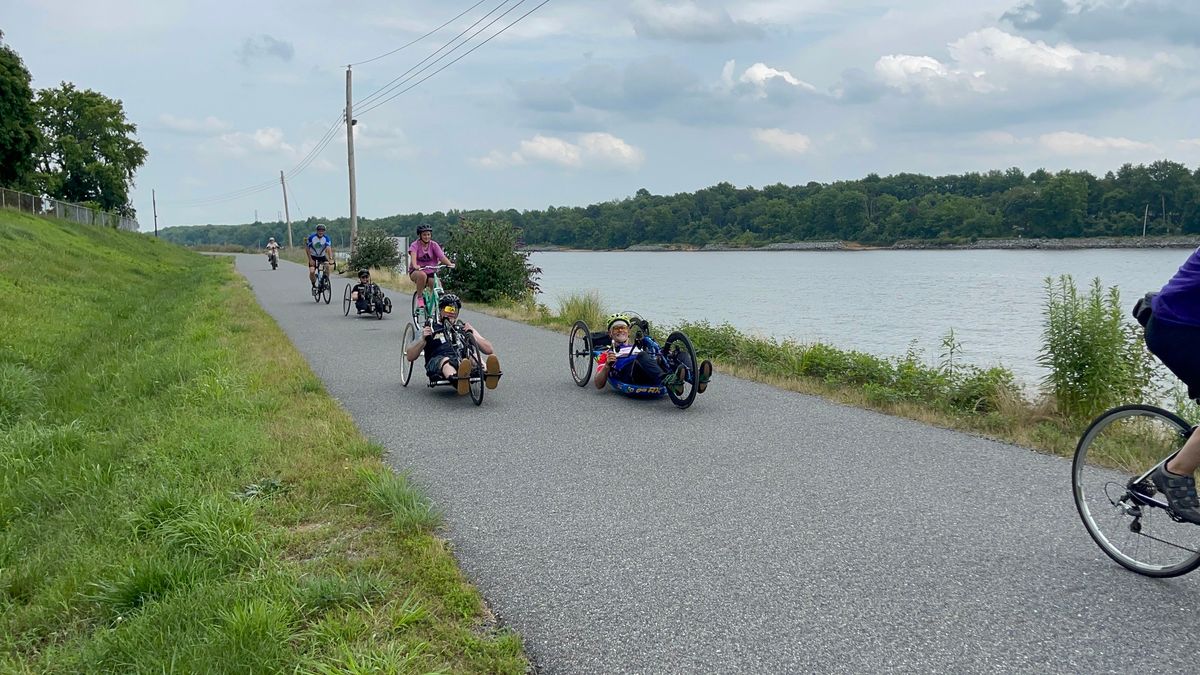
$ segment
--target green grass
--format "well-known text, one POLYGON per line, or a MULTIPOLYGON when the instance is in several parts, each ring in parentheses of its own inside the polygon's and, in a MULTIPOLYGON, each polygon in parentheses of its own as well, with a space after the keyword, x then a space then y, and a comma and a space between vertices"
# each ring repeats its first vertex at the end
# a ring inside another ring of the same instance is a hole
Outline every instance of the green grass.
POLYGON ((438 511, 406 477, 391 473, 381 461, 381 449, 362 437, 224 259, 201 256, 147 237, 0 212, 0 227, 10 248, 0 260, 0 314, 5 317, 5 339, 0 345, 0 672, 278 672, 323 673, 388 672, 526 672, 520 636, 498 627, 475 590, 463 577, 437 531, 438 511))

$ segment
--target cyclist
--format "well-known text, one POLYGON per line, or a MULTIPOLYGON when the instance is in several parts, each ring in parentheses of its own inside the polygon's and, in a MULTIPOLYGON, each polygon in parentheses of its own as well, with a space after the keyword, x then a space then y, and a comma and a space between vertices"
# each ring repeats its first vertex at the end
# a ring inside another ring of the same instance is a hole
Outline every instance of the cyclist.
MULTIPOLYGON (((1145 340, 1148 349, 1188 387, 1188 396, 1193 399, 1200 398, 1200 249, 1196 249, 1173 277, 1153 299, 1151 316, 1145 327, 1145 340)), ((1200 525, 1200 502, 1198 498, 1194 473, 1200 465, 1200 433, 1194 430, 1176 457, 1156 470, 1151 476, 1152 481, 1166 497, 1173 511, 1183 519, 1200 525)))
POLYGON ((355 304, 358 313, 374 312, 373 302, 378 294, 378 302, 383 303, 383 310, 386 314, 391 312, 391 303, 386 301, 378 286, 371 281, 369 269, 359 269, 358 274, 358 284, 352 287, 351 299, 355 304))
MULTIPOLYGON (((623 381, 634 384, 671 387, 677 394, 682 390, 684 374, 684 365, 680 365, 676 372, 664 373, 661 365, 647 352, 630 342, 630 318, 622 314, 612 314, 608 319, 607 329, 611 342, 609 349, 599 355, 595 387, 600 390, 604 387, 610 374, 614 372, 619 374, 623 381)), ((705 359, 699 366, 699 380, 697 384, 697 393, 702 393, 706 390, 712 374, 712 363, 705 359)))
MULTIPOLYGON (((451 268, 455 267, 454 263, 448 259, 440 245, 432 239, 432 227, 426 223, 417 227, 418 239, 411 244, 408 250, 409 257, 408 272, 417 289, 433 289, 433 270, 439 262, 451 268)), ((425 299, 425 292, 418 299, 418 307, 424 307, 425 299)))
POLYGON ((277 256, 280 248, 274 237, 270 237, 266 246, 266 251, 269 259, 270 258, 277 256))
MULTIPOLYGON (((469 376, 457 377, 461 356, 449 339, 447 324, 456 320, 461 309, 461 300, 454 293, 448 293, 440 299, 437 321, 424 327, 422 333, 423 339, 419 339, 407 346, 405 354, 408 361, 415 361, 423 351, 425 359, 426 374, 431 380, 445 379, 455 383, 458 395, 466 395, 469 391, 469 376)), ((499 362, 492 344, 468 323, 464 323, 461 329, 472 334, 481 352, 487 355, 486 364, 485 384, 490 389, 495 389, 499 379, 499 362)))
POLYGON ((315 288, 316 284, 316 273, 317 265, 325 265, 325 272, 328 276, 328 264, 333 255, 333 249, 332 242, 326 234, 326 228, 324 224, 317 224, 315 232, 306 238, 306 252, 309 262, 309 272, 310 282, 315 288))

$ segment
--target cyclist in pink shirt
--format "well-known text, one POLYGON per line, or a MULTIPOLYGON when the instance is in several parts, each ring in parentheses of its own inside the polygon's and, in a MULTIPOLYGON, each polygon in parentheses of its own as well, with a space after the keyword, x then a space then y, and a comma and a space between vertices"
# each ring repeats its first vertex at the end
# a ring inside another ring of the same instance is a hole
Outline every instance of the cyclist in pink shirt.
MULTIPOLYGON (((433 289, 433 276, 436 266, 440 263, 452 268, 456 266, 450 261, 438 243, 432 240, 432 227, 427 224, 423 224, 417 227, 418 239, 411 244, 408 250, 409 257, 408 272, 417 289, 433 289)), ((418 300, 418 306, 424 306, 424 292, 418 300)))

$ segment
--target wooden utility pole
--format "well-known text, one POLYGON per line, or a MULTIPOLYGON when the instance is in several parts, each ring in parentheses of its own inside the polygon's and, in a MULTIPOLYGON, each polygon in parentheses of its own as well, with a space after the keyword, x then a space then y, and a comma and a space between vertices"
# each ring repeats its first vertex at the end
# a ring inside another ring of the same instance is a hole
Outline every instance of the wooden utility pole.
POLYGON ((288 208, 288 201, 286 188, 286 184, 284 178, 284 173, 281 169, 280 174, 280 179, 283 192, 284 212, 288 228, 288 247, 290 250, 293 246, 292 231, 292 227, 290 219, 290 214, 288 208))
POLYGON ((1164 234, 1169 234, 1169 224, 1167 220, 1167 215, 1165 207, 1165 194, 1160 193, 1161 202, 1162 206, 1162 214, 1164 222, 1164 234))
POLYGON ((154 236, 158 238, 157 212, 156 205, 156 195, 154 189, 152 189, 152 205, 154 220, 154 236))
POLYGON ((1148 215, 1148 203, 1146 203, 1145 207, 1143 223, 1143 228, 1142 237, 1144 238, 1146 235, 1146 231, 1148 215))
POLYGON ((346 106, 345 110, 347 137, 349 188, 350 218, 350 254, 354 254, 357 242, 357 219, 356 196, 355 167, 353 139, 353 128, 355 124, 352 107, 352 73, 351 68, 348 64, 346 76, 346 106))

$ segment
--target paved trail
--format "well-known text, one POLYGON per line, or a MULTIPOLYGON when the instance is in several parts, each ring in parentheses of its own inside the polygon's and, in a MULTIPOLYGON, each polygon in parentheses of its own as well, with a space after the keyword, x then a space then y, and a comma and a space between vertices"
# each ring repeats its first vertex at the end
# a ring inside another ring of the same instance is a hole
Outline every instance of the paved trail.
POLYGON ((1200 575, 1161 582, 1139 577, 1110 562, 1088 538, 1073 508, 1067 462, 1024 449, 719 375, 691 409, 679 411, 667 402, 640 402, 574 385, 566 365, 566 336, 468 311, 464 316, 497 346, 505 376, 479 409, 447 389, 428 390, 418 369, 408 389, 400 387, 398 366, 407 299, 392 294, 399 311, 382 320, 341 316, 344 279, 335 279, 333 305, 313 305, 302 267, 285 261, 273 273, 263 256, 238 256, 237 265, 264 304, 367 435, 387 448, 393 466, 410 469, 446 512, 447 533, 461 565, 506 622, 524 635, 529 656, 543 672, 913 671, 918 672, 1105 672, 1155 668, 1169 672, 1194 672, 1199 643, 1200 575))

